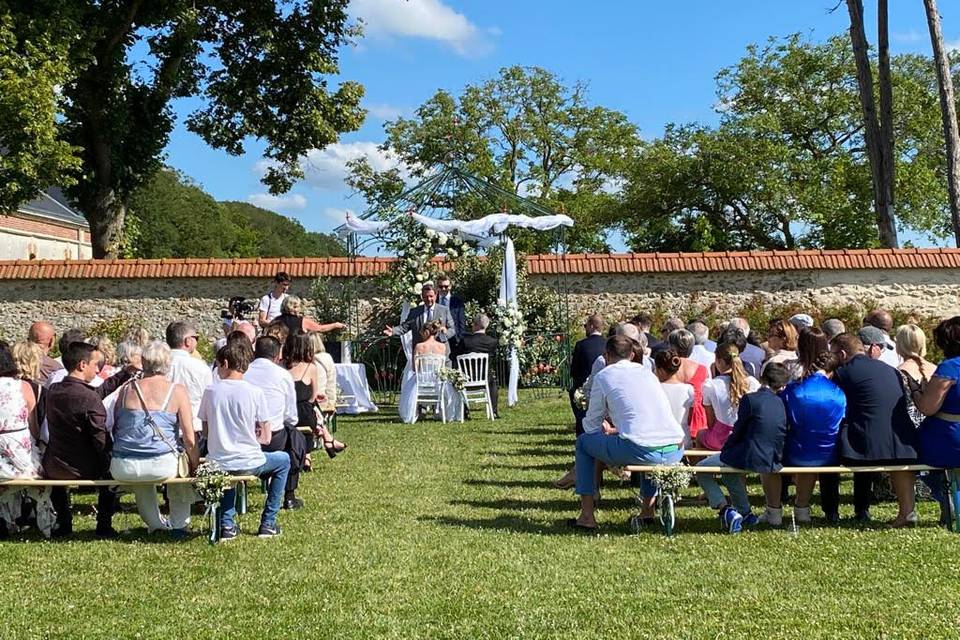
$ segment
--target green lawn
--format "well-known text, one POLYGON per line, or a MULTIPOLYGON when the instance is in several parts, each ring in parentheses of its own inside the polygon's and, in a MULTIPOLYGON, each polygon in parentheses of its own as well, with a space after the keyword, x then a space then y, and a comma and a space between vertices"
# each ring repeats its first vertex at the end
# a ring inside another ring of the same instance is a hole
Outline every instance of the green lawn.
MULTIPOLYGON (((351 445, 346 453, 302 478, 307 510, 280 515, 284 533, 280 539, 261 540, 252 535, 263 496, 251 490, 252 512, 241 519, 246 532, 237 540, 211 548, 202 535, 180 545, 146 534, 134 510, 117 516, 114 525, 126 533, 120 541, 92 540, 91 496, 81 496, 74 541, 49 543, 34 537, 0 543, 0 636, 6 638, 60 637, 121 638, 381 638, 595 638, 690 637, 796 638, 800 637, 899 638, 960 638, 960 537, 935 526, 936 504, 921 503, 922 527, 907 531, 826 527, 816 522, 793 537, 778 529, 723 536, 707 508, 680 506, 677 536, 668 540, 657 530, 631 535, 626 524, 633 505, 631 489, 607 481, 599 537, 568 532, 562 521, 576 513, 573 495, 549 487, 570 461, 573 438, 563 400, 526 400, 498 422, 404 425, 374 417, 344 418, 338 434, 351 445)), ((874 508, 880 520, 893 516, 893 504, 874 508)))

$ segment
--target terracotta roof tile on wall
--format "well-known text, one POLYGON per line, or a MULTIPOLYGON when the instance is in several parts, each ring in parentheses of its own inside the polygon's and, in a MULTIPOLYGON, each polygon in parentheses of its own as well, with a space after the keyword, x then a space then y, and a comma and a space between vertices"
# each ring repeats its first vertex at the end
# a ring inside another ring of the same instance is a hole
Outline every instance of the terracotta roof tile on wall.
MULTIPOLYGON (((800 251, 689 253, 531 255, 526 257, 529 274, 707 272, 774 270, 930 269, 939 268, 960 268, 960 249, 859 249, 855 250, 804 250, 800 251)), ((238 277, 271 278, 279 271, 287 271, 293 278, 372 276, 385 272, 393 259, 362 257, 352 260, 341 257, 326 258, 295 258, 80 260, 0 261, 0 280, 116 278, 137 279, 164 278, 215 278, 238 277)))

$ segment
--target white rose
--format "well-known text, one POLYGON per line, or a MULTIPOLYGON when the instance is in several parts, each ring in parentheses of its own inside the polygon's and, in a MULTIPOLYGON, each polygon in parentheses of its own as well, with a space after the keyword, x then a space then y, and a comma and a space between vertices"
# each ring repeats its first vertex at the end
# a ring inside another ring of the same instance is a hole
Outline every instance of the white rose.
POLYGON ((426 236, 430 238, 434 238, 437 234, 435 230, 427 228, 426 232, 426 236))
POLYGON ((439 245, 443 245, 447 244, 448 240, 449 239, 447 235, 441 232, 437 234, 437 241, 439 245))
POLYGON ((421 282, 417 282, 413 287, 414 293, 418 294, 418 295, 422 293, 423 288, 423 284, 421 282))
POLYGON ((448 248, 450 249, 447 249, 447 253, 451 258, 455 258, 459 255, 457 250, 452 248, 448 248))

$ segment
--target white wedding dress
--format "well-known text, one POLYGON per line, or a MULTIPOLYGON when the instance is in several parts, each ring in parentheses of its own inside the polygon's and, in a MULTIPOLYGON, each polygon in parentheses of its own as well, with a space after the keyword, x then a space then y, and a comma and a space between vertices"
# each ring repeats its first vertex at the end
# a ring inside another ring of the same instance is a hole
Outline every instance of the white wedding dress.
MULTIPOLYGON (((407 359, 401 378, 401 392, 397 410, 403 423, 411 424, 417 422, 417 379, 413 366, 414 362, 413 349, 413 332, 407 332, 401 335, 401 344, 407 359)), ((447 420, 451 421, 456 420, 463 421, 463 403, 460 395, 453 387, 451 383, 447 382, 444 385, 444 407, 447 420)))

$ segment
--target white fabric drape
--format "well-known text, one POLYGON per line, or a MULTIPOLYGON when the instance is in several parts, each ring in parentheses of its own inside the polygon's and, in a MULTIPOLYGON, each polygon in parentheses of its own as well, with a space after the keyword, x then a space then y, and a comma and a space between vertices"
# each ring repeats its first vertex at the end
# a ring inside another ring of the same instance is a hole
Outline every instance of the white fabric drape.
MULTIPOLYGON (((504 257, 499 292, 499 297, 508 305, 517 304, 516 258, 513 241, 509 237, 505 237, 504 257)), ((509 356, 508 404, 511 408, 518 402, 519 359, 516 348, 511 346, 509 356)))
POLYGON ((402 422, 409 424, 416 422, 417 406, 417 385, 416 374, 413 367, 413 333, 409 331, 401 335, 401 343, 407 361, 401 376, 401 393, 398 405, 398 412, 402 422))
POLYGON ((389 222, 382 222, 363 220, 347 213, 344 227, 351 233, 364 234, 375 234, 380 232, 389 227, 389 222))
POLYGON ((458 232, 475 236, 484 236, 491 233, 496 234, 502 233, 510 226, 534 229, 540 231, 550 230, 562 226, 573 226, 573 220, 568 216, 560 214, 533 217, 525 215, 504 213, 491 214, 476 220, 444 220, 431 218, 420 214, 412 213, 411 218, 428 228, 446 233, 458 232))

